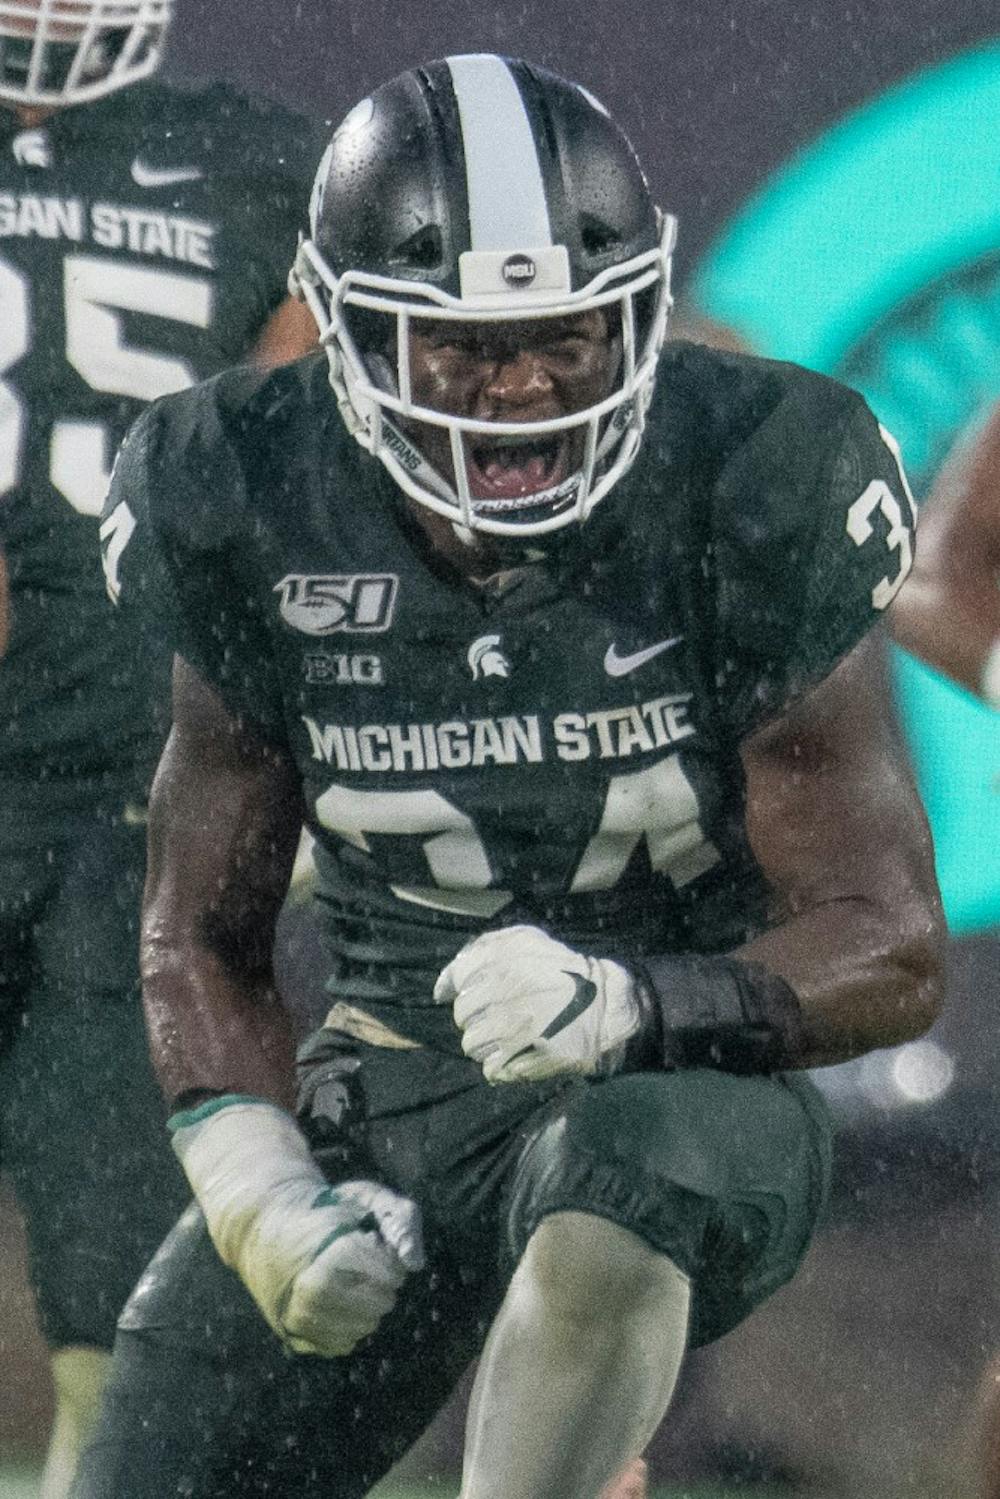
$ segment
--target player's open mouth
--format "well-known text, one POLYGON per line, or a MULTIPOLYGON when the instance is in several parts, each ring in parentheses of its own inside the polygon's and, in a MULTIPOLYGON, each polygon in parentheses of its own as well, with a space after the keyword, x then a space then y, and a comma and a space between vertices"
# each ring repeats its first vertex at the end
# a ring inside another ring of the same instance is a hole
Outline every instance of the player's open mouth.
POLYGON ((546 439, 538 438, 524 440, 514 436, 471 447, 468 458, 468 473, 471 493, 475 499, 499 501, 518 501, 539 492, 557 487, 564 479, 568 470, 569 438, 565 433, 546 439))

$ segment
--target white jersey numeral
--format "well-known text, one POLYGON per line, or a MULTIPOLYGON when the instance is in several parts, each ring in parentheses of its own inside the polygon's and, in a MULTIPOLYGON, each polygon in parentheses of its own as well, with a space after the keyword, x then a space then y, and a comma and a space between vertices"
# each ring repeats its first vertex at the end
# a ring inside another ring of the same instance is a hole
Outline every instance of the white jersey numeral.
POLYGON ((872 590, 873 608, 884 610, 892 601, 911 570, 913 559, 912 530, 916 525, 917 507, 903 467, 899 445, 891 432, 879 423, 879 433, 893 457, 908 511, 905 518, 900 504, 886 483, 880 480, 872 481, 848 510, 845 529, 856 545, 863 546, 873 534, 871 516, 879 509, 890 527, 884 541, 890 550, 898 552, 898 567, 894 576, 884 576, 872 590))
POLYGON ((600 825, 586 847, 572 882, 571 891, 611 889, 624 873, 631 856, 641 840, 645 839, 651 868, 667 875, 676 888, 681 888, 719 861, 719 853, 703 834, 697 796, 678 758, 670 756, 639 772, 611 777, 600 825))
MULTIPOLYGON (((436 791, 362 791, 334 784, 316 800, 316 813, 322 825, 364 852, 371 852, 369 834, 419 837, 433 885, 391 886, 397 897, 439 909, 489 918, 511 901, 511 891, 491 887, 493 876, 488 851, 472 819, 436 791)), ((665 874, 679 889, 719 862, 718 850, 704 837, 696 793, 677 757, 669 757, 639 772, 610 778, 600 825, 586 846, 570 886, 572 892, 609 890, 619 881, 637 845, 645 839, 652 868, 665 874)))
POLYGON ((212 286, 204 278, 84 256, 70 256, 64 266, 67 359, 94 390, 126 396, 146 402, 192 385, 197 375, 186 360, 126 345, 122 314, 129 312, 152 315, 204 329, 210 324, 212 309, 212 286))
MULTIPOLYGON (((27 353, 31 336, 29 293, 26 278, 11 265, 0 260, 0 377, 27 353)), ((13 386, 0 379, 0 495, 6 493, 18 481, 25 423, 25 412, 23 404, 13 386)))
POLYGON ((102 560, 107 591, 112 602, 117 603, 121 589, 119 571, 122 555, 136 527, 136 519, 123 499, 101 523, 99 532, 102 554, 102 560))
POLYGON ((879 509, 890 526, 885 541, 887 548, 898 553, 898 566, 894 576, 884 576, 874 587, 871 595, 873 607, 883 611, 896 595, 911 569, 913 557, 910 527, 905 523, 899 503, 886 483, 881 480, 873 480, 847 511, 846 530, 857 546, 863 546, 873 534, 871 516, 879 509))
MULTIPOLYGON (((193 384, 197 373, 185 359, 129 345, 125 338, 124 313, 153 315, 204 329, 212 322, 213 290, 210 280, 153 267, 126 265, 110 260, 79 255, 66 257, 64 264, 66 359, 94 391, 148 401, 193 384)), ((53 424, 50 457, 50 479, 75 510, 86 515, 99 515, 110 478, 111 444, 107 427, 99 421, 65 420, 53 424)), ((0 375, 30 351, 32 334, 29 288, 25 276, 0 260, 0 375)), ((15 485, 21 476, 25 415, 23 403, 9 384, 0 383, 0 495, 15 485)))
POLYGON ((321 824, 364 852, 372 852, 367 834, 419 837, 433 883, 431 887, 392 886, 393 893, 401 898, 464 914, 491 916, 511 900, 510 892, 490 888, 492 872, 487 852, 472 820, 436 791, 363 791, 334 784, 314 804, 321 824))

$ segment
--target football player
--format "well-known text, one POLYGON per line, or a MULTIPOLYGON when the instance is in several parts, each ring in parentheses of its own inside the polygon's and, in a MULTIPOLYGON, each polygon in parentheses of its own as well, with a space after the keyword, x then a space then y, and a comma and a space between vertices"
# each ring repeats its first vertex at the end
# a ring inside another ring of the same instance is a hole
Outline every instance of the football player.
MULTIPOLYGON (((218 87, 189 96, 148 81, 162 50, 173 0, 0 0, 0 540, 10 573, 11 639, 0 677, 0 1155, 15 1184, 27 1223, 32 1276, 42 1328, 51 1347, 59 1413, 43 1494, 62 1494, 76 1445, 93 1409, 120 1305, 185 1198, 183 1180, 160 1140, 158 1093, 148 1067, 138 995, 137 925, 144 866, 144 801, 149 769, 162 743, 149 711, 169 664, 149 672, 105 595, 97 549, 99 514, 116 445, 142 405, 253 353, 268 360, 302 352, 316 338, 286 287, 287 266, 323 142, 302 119, 218 87)), ((125 539, 113 520, 105 538, 112 555, 125 539)))
POLYGON ((9 585, 5 555, 0 551, 0 657, 5 655, 9 633, 9 585))
POLYGON ((996 709, 1000 709, 1000 408, 998 404, 971 434, 965 434, 943 468, 922 511, 919 553, 912 573, 889 617, 897 642, 996 709))
POLYGON ((470 1358, 481 1356, 467 1423, 463 1499, 590 1499, 645 1443, 668 1407, 685 1348, 719 1337, 796 1271, 825 1196, 831 1141, 822 1102, 803 1070, 918 1035, 939 1008, 942 926, 926 824, 889 720, 868 637, 910 568, 913 510, 893 444, 855 393, 805 370, 665 339, 673 222, 656 209, 626 137, 586 90, 520 60, 458 55, 403 74, 360 103, 336 132, 319 169, 294 277, 317 319, 324 351, 269 375, 239 371, 152 405, 123 446, 107 506, 130 535, 115 568, 124 603, 161 597, 177 611, 173 730, 154 784, 143 956, 148 1020, 175 1148, 198 1200, 156 1256, 123 1313, 99 1435, 82 1462, 75 1499, 364 1494, 426 1426, 470 1358), (272 934, 304 816, 316 841, 317 897, 329 958, 327 1023, 299 1049, 296 1098, 290 1026, 272 984, 272 934))

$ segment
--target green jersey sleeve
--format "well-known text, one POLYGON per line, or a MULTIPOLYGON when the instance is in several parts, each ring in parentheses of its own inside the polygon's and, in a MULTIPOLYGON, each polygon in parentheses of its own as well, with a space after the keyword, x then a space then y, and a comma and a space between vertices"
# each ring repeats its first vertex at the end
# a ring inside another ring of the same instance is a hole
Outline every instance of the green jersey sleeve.
POLYGON ((249 722, 266 738, 281 743, 285 737, 285 721, 268 632, 252 594, 253 558, 244 542, 240 500, 243 493, 243 474, 210 397, 214 381, 151 405, 135 423, 119 451, 102 518, 101 534, 107 590, 132 621, 131 634, 147 668, 162 680, 163 664, 179 654, 216 690, 233 715, 249 722))
POLYGON ((916 511, 892 437, 880 425, 861 397, 832 381, 797 370, 784 397, 720 475, 715 491, 717 684, 733 729, 740 737, 776 716, 827 676, 876 623, 902 585, 912 565, 916 511))

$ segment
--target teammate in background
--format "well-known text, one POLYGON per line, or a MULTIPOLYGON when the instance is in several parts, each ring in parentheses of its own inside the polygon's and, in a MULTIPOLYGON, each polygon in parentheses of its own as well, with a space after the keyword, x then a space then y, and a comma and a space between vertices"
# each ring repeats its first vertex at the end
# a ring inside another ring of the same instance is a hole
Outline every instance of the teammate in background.
POLYGON ((6 559, 0 551, 0 658, 6 653, 9 631, 10 604, 9 599, 9 586, 6 559))
POLYGON ((966 433, 943 467, 921 512, 920 536, 914 569, 888 616, 892 631, 899 644, 973 693, 993 708, 1000 709, 1000 404, 971 437, 966 433))
POLYGON ((154 785, 144 948, 144 997, 175 1146, 198 1200, 156 1257, 122 1315, 105 1409, 77 1481, 75 1499, 363 1495, 418 1436, 471 1358, 481 1354, 467 1425, 463 1499, 589 1499, 643 1447, 667 1409, 685 1348, 719 1337, 796 1271, 825 1196, 830 1140, 821 1098, 801 1070, 914 1037, 934 1019, 940 997, 942 926, 927 829, 879 688, 869 635, 910 565, 913 509, 894 452, 859 396, 809 371, 665 339, 673 223, 656 210, 627 140, 588 92, 526 63, 482 55, 451 58, 401 75, 350 112, 320 165, 295 275, 322 332, 323 353, 269 375, 238 371, 152 406, 123 446, 107 506, 131 531, 116 565, 124 600, 163 591, 179 617, 172 734, 154 785), (304 816, 316 841, 318 894, 331 961, 328 1021, 300 1050, 295 1098, 291 1030, 272 983, 272 935, 304 816))
MULTIPOLYGON (((11 635, 0 678, 0 1151, 25 1214, 38 1313, 52 1356, 58 1414, 42 1494, 49 1499, 63 1493, 98 1398, 118 1312, 140 1271, 186 1197, 182 1176, 162 1142, 162 1106, 148 1064, 138 988, 136 927, 144 870, 144 804, 150 770, 163 743, 150 714, 170 665, 164 651, 147 658, 106 599, 98 554, 98 518, 116 445, 143 404, 246 357, 291 358, 316 341, 299 305, 287 298, 286 274, 322 141, 302 119, 218 87, 188 95, 145 80, 159 61, 173 0, 1 0, 0 34, 0 537, 10 574, 11 635)), ((125 539, 113 518, 105 538, 112 557, 125 539)))

